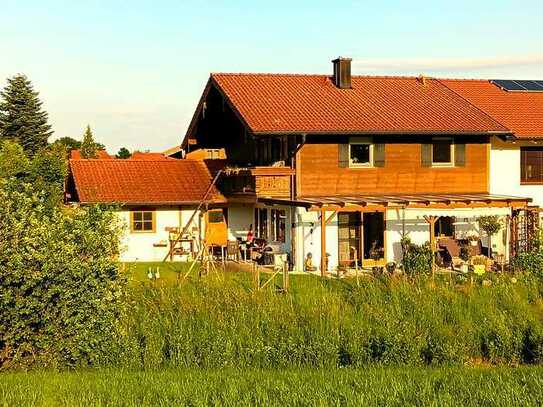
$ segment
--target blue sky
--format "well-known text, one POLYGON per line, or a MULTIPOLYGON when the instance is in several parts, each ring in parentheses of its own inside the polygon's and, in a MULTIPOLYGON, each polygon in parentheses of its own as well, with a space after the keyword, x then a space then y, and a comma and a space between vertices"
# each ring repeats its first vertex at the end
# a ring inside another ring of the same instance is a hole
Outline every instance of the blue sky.
POLYGON ((355 2, 311 1, 130 1, 37 1, 11 2, 0 0, 0 82, 4 87, 5 79, 17 73, 26 73, 40 93, 57 137, 67 136, 81 138, 85 125, 90 124, 97 140, 104 143, 114 153, 122 146, 134 149, 158 151, 180 143, 210 72, 264 72, 331 73, 331 59, 339 55, 352 57, 354 74, 423 74, 451 77, 520 78, 543 79, 543 1, 359 1, 355 2))

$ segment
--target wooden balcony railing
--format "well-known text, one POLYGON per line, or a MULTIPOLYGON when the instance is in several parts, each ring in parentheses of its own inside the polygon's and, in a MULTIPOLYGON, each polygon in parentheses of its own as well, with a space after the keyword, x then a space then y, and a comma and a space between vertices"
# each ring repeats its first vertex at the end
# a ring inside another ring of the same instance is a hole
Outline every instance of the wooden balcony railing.
POLYGON ((225 196, 250 196, 276 198, 290 198, 291 192, 292 177, 295 173, 294 169, 286 167, 250 167, 252 168, 230 169, 225 171, 225 175, 221 182, 219 187, 225 196))

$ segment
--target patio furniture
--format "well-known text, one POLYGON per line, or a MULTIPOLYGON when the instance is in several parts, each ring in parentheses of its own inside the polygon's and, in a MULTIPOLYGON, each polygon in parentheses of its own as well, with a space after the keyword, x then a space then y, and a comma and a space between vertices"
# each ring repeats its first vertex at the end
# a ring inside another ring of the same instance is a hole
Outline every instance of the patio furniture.
POLYGON ((237 240, 233 240, 235 241, 227 241, 226 252, 226 259, 228 260, 239 261, 240 259, 240 249, 239 244, 237 240))

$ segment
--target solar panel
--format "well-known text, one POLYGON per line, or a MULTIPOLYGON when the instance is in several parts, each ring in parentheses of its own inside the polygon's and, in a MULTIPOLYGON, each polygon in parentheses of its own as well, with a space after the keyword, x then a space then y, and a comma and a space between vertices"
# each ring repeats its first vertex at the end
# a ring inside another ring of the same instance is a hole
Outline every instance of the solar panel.
POLYGON ((529 91, 542 91, 543 89, 536 81, 528 80, 515 80, 515 82, 529 91))
POLYGON ((543 92, 543 81, 525 80, 492 80, 491 82, 504 90, 509 91, 520 91, 539 92, 543 92))
POLYGON ((521 91, 526 89, 515 82, 516 81, 510 80, 492 80, 492 84, 493 83, 499 87, 507 91, 521 91))

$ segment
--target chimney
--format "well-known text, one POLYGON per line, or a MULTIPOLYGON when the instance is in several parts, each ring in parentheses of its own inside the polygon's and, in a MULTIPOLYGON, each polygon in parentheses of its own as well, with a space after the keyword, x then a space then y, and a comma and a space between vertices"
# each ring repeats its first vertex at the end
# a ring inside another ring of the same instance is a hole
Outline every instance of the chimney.
POLYGON ((333 78, 334 84, 341 89, 348 89, 352 88, 351 83, 351 63, 352 59, 350 58, 339 57, 333 61, 333 71, 334 69, 333 78))

